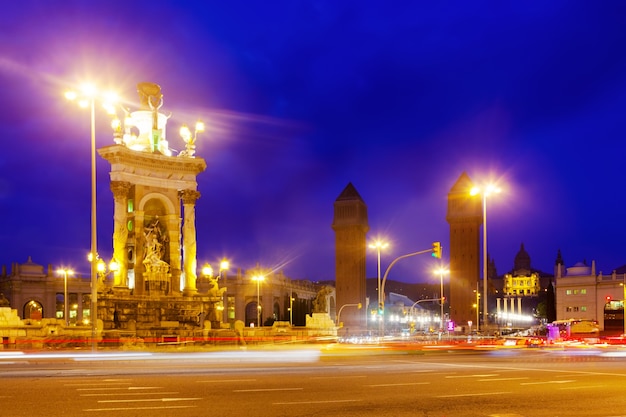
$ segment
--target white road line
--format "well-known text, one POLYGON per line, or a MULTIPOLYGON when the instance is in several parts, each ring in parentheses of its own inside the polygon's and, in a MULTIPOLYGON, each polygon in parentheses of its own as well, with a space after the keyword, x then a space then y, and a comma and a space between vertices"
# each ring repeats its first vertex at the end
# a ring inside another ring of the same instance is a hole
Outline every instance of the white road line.
POLYGON ((445 378, 450 378, 448 379, 457 378, 477 378, 477 377, 481 378, 490 377, 499 376, 499 374, 474 374, 472 375, 457 375, 445 376, 445 378))
POLYGON ((179 394, 179 392, 164 392, 158 391, 156 392, 146 392, 124 393, 102 393, 84 394, 80 394, 81 397, 91 397, 118 396, 122 396, 155 395, 170 395, 179 394))
POLYGON ((323 404, 340 403, 355 402, 359 402, 363 400, 357 399, 349 399, 347 400, 329 400, 311 401, 289 402, 276 402, 271 404, 276 405, 292 405, 313 404, 323 404))
POLYGON ((333 376, 313 377, 309 378, 312 379, 337 379, 356 378, 365 378, 368 376, 364 375, 357 375, 353 376, 348 375, 344 376, 333 376))
POLYGON ((389 387, 404 386, 425 385, 430 384, 430 382, 413 382, 409 383, 397 383, 381 384, 377 384, 367 385, 365 386, 372 387, 389 387))
POLYGON ((99 388, 79 388, 75 390, 80 391, 91 391, 122 390, 147 390, 158 389, 162 389, 165 387, 103 387, 99 388))
POLYGON ((557 389, 562 390, 569 390, 586 389, 595 388, 602 389, 606 387, 606 385, 595 385, 591 386, 587 386, 569 387, 560 387, 557 389))
POLYGON ((297 388, 285 388, 265 389, 247 389, 233 390, 233 392, 239 392, 237 393, 248 392, 266 392, 285 391, 289 391, 304 390, 302 389, 304 388, 301 387, 297 388))
POLYGON ((98 403, 124 403, 133 402, 131 403, 140 402, 165 402, 188 401, 195 401, 203 399, 201 398, 191 398, 179 397, 177 398, 169 398, 147 399, 135 399, 113 400, 99 400, 98 403))
POLYGON ((491 392, 487 393, 480 393, 462 394, 458 394, 444 395, 434 396, 437 398, 446 398, 465 397, 480 396, 499 395, 503 395, 510 394, 513 392, 491 392))
POLYGON ((64 384, 65 387, 82 386, 106 386, 123 385, 127 385, 131 383, 129 382, 117 382, 113 383, 109 382, 108 383, 100 382, 98 383, 78 383, 64 384))
POLYGON ((200 380, 195 382, 200 383, 218 383, 239 382, 254 382, 258 380, 256 379, 227 379, 225 380, 200 380))
POLYGON ((107 408, 87 409, 83 409, 83 411, 88 412, 94 412, 117 411, 141 410, 151 410, 172 409, 195 408, 199 407, 195 405, 180 405, 178 406, 154 406, 132 407, 123 407, 107 408))
POLYGON ((510 377, 506 378, 492 378, 480 379, 477 381, 482 382, 501 381, 521 380, 525 379, 529 379, 529 377, 510 377))
POLYGON ((524 383, 520 383, 520 385, 533 385, 552 384, 560 384, 567 383, 576 382, 576 380, 561 380, 559 381, 553 380, 549 381, 532 382, 524 383))

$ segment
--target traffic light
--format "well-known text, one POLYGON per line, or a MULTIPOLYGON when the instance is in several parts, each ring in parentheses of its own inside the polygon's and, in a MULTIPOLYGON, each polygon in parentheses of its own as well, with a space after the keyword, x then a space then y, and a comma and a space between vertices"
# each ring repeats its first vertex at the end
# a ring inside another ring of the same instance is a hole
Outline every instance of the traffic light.
POLYGON ((606 301, 607 304, 611 302, 612 298, 610 295, 608 295, 605 297, 606 301))
POLYGON ((437 259, 441 259, 442 255, 441 243, 439 242, 433 242, 432 247, 432 256, 437 259))
POLYGON ((384 305, 383 303, 379 303, 378 310, 378 315, 382 316, 384 313, 384 305))

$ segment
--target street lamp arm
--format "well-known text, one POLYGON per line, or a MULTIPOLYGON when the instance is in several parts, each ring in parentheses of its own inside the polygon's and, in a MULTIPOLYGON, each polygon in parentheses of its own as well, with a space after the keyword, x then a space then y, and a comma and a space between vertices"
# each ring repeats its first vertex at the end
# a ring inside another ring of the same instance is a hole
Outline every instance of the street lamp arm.
POLYGON ((432 252, 432 249, 426 249, 428 250, 423 250, 403 255, 396 258, 390 263, 386 270, 382 280, 381 289, 381 297, 384 297, 384 291, 386 280, 391 268, 399 261, 402 259, 418 255, 432 252))
POLYGON ((414 307, 419 303, 424 302, 429 302, 440 301, 444 299, 442 298, 434 298, 432 299, 422 299, 415 302, 410 308, 411 315, 412 315, 414 307))

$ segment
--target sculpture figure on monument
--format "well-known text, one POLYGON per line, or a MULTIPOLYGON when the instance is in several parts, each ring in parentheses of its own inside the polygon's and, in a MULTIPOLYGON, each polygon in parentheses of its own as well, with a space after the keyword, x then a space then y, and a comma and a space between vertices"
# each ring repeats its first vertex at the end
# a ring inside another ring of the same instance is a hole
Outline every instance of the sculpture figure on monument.
POLYGON ((164 237, 160 231, 158 216, 149 226, 145 228, 144 236, 145 240, 145 257, 143 261, 146 270, 145 275, 149 290, 167 291, 169 276, 169 264, 162 259, 164 250, 163 242, 165 241, 164 237))
POLYGON ((222 297, 224 293, 227 289, 226 287, 219 288, 218 282, 219 276, 211 276, 207 279, 209 279, 209 283, 208 296, 213 297, 222 297))
POLYGON ((327 286, 325 286, 319 290, 313 302, 313 313, 328 313, 327 303, 327 299, 328 295, 333 291, 327 286))

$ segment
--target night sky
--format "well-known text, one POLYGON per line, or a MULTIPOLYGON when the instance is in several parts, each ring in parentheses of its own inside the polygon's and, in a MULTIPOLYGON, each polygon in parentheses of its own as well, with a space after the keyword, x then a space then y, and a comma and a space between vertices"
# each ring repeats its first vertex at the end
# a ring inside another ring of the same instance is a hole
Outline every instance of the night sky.
MULTIPOLYGON (((478 184, 496 180, 504 192, 488 200, 488 245, 499 274, 509 272, 522 242, 531 257, 533 268, 551 273, 559 248, 567 266, 593 259, 604 274, 626 264, 626 193, 624 189, 626 174, 626 2, 554 1, 519 2, 311 1, 25 1, 4 3, 0 15, 0 119, 3 137, 0 158, 0 264, 23 263, 30 257, 38 264, 68 265, 88 276, 86 256, 90 246, 90 113, 65 100, 63 92, 89 79, 104 89, 115 89, 134 111, 138 107, 137 82, 150 81, 162 86, 171 148, 184 149, 177 128, 202 118, 209 129, 198 138, 197 155, 206 159, 209 168, 197 178, 202 196, 197 203, 198 265, 227 257, 234 268, 281 268, 288 277, 314 280, 334 280, 333 202, 351 181, 369 207, 370 241, 379 236, 392 244, 382 255, 382 271, 395 257, 431 247, 432 241, 441 241, 446 255, 450 229, 446 221, 447 193, 464 170, 478 184)), ((113 198, 109 186, 109 164, 98 156, 97 179, 99 253, 108 260, 112 255, 113 198)), ((388 278, 408 282, 438 282, 431 272, 437 262, 427 255, 402 260, 388 278)), ((108 115, 97 108, 97 147, 113 144, 108 115)), ((368 252, 367 276, 376 277, 376 253, 368 252)))

